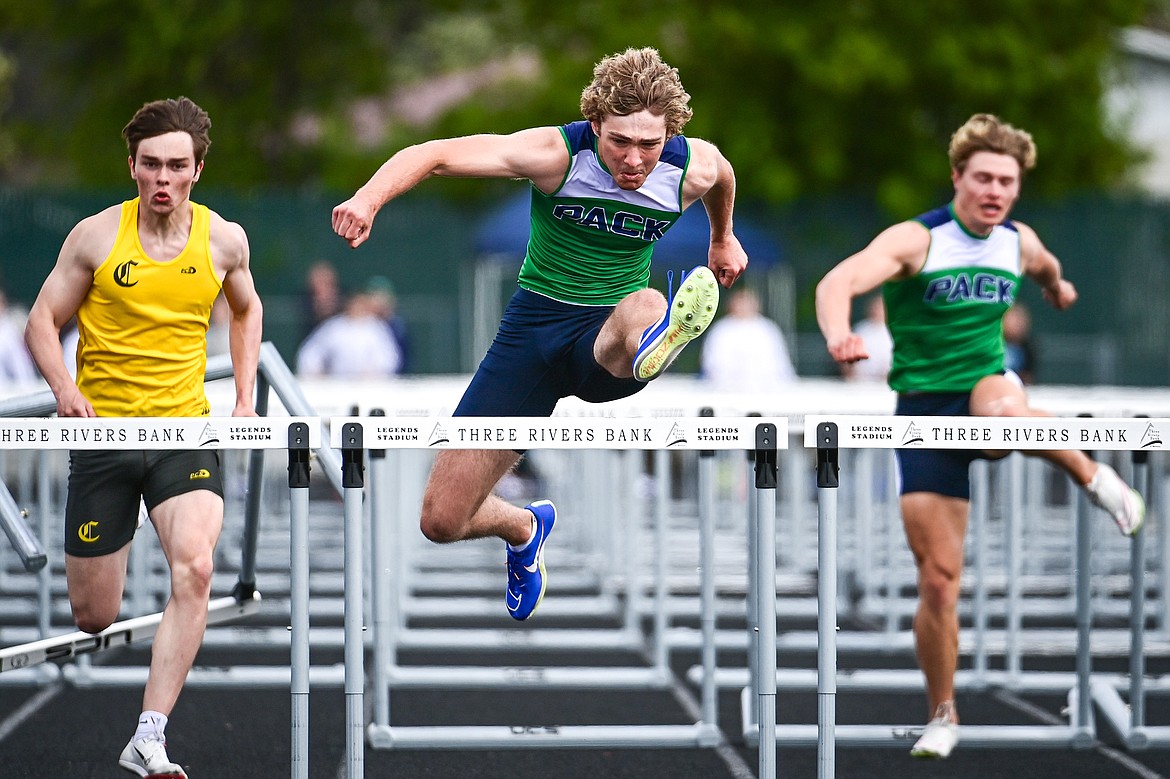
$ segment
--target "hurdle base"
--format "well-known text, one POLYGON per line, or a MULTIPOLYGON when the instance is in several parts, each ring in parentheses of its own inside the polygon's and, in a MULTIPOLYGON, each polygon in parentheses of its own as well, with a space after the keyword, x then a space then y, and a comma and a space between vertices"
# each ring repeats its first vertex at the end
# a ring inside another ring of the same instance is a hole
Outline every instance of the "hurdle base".
POLYGON ((740 701, 741 721, 743 728, 742 734, 746 744, 751 747, 758 747, 759 727, 757 705, 758 695, 749 687, 741 688, 740 701))
POLYGON ((425 650, 429 649, 481 651, 492 650, 554 650, 599 651, 627 650, 644 646, 646 640, 640 630, 627 628, 611 629, 576 629, 510 630, 506 631, 469 628, 409 628, 396 635, 395 644, 398 649, 425 650))
POLYGON ((38 665, 6 672, 0 676, 0 687, 39 687, 58 682, 61 678, 61 668, 55 664, 43 663, 38 665))
POLYGON ((1155 748, 1164 749, 1170 747, 1170 726, 1160 726, 1152 727, 1143 726, 1131 729, 1124 742, 1130 751, 1143 751, 1155 748))
MULTIPOLYGON (((479 617, 502 612, 499 598, 408 596, 402 599, 399 609, 408 619, 416 617, 435 618, 454 618, 479 617)), ((620 618, 622 614, 622 605, 617 598, 611 595, 571 596, 541 602, 540 615, 545 618, 620 618)))
POLYGON ((712 724, 699 722, 692 725, 586 725, 564 726, 453 726, 422 727, 418 726, 395 727, 373 724, 367 727, 368 744, 375 749, 489 749, 640 748, 716 747, 725 741, 718 728, 712 724))
MULTIPOLYGON (((1052 725, 959 725, 959 749, 1029 748, 1036 747, 1091 749, 1097 742, 1092 730, 1072 726, 1052 725)), ((924 726, 874 725, 838 725, 833 729, 837 746, 898 748, 908 750, 922 734, 924 726)), ((788 746, 813 747, 818 745, 819 726, 814 724, 786 724, 776 726, 775 743, 788 746)), ((744 730, 744 740, 747 745, 754 748, 759 746, 760 735, 758 725, 744 730)))
POLYGON ((1151 728, 1134 724, 1131 708, 1122 698, 1117 688, 1107 685, 1095 679, 1090 684, 1091 697, 1099 712, 1116 732, 1129 750, 1140 751, 1156 746, 1163 747, 1170 746, 1170 727, 1157 727, 1151 728))
MULTIPOLYGON (((194 667, 189 671, 184 684, 184 689, 233 689, 240 688, 289 689, 292 676, 290 666, 264 666, 194 667)), ((102 688, 119 688, 145 685, 149 674, 149 668, 141 666, 99 666, 70 664, 61 668, 63 679, 74 687, 91 689, 102 688)), ((341 663, 328 666, 311 666, 308 670, 309 682, 312 687, 343 687, 345 679, 344 667, 341 663)))
POLYGON ((606 689, 659 690, 668 688, 674 683, 670 670, 653 667, 546 667, 527 666, 505 667, 441 666, 392 666, 387 668, 385 677, 389 687, 396 689, 422 688, 495 689, 509 687, 538 686, 544 689, 606 689))
MULTIPOLYGON (((1004 671, 978 671, 964 669, 955 674, 955 688, 960 691, 982 691, 992 689, 1003 689, 1015 692, 1042 694, 1063 694, 1077 685, 1077 678, 1075 672, 1045 671, 1031 671, 1015 673, 1004 671)), ((915 669, 863 669, 852 671, 839 671, 836 677, 837 691, 906 692, 921 691, 923 687, 922 672, 915 669)), ((778 691, 805 692, 818 690, 818 678, 816 669, 777 669, 776 682, 778 691)), ((719 668, 715 673, 715 684, 718 689, 745 687, 748 682, 748 669, 719 668)), ((1094 683, 1123 690, 1129 685, 1129 677, 1123 674, 1094 673, 1094 683)), ((702 684, 703 672, 701 666, 692 666, 686 673, 687 680, 694 685, 702 684)))

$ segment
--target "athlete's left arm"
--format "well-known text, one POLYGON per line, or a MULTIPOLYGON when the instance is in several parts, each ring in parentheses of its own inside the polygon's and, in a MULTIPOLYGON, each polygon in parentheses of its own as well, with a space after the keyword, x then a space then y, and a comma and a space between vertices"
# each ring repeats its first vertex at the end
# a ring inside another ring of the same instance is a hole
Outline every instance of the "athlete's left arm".
POLYGON ((263 309, 250 269, 250 253, 246 233, 239 224, 227 221, 212 213, 211 246, 216 267, 224 269, 222 288, 231 313, 229 328, 229 348, 232 361, 236 395, 232 416, 255 416, 254 394, 262 332, 263 309))
POLYGON ((1020 237, 1021 271, 1042 288, 1044 298, 1058 310, 1065 310, 1075 303, 1078 296, 1075 286, 1063 276, 1061 264, 1054 254, 1044 245, 1034 230, 1023 223, 1014 222, 1020 237))
POLYGON ((733 230, 733 214, 736 184, 733 168, 729 162, 713 144, 699 139, 689 139, 691 154, 683 189, 683 208, 687 207, 700 198, 708 215, 711 233, 708 264, 722 286, 730 287, 747 268, 748 258, 733 230))

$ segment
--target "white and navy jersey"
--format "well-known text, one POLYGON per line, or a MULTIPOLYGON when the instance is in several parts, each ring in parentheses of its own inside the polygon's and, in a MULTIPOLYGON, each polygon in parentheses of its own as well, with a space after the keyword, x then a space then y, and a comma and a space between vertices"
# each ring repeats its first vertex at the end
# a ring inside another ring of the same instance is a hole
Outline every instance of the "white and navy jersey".
POLYGON ((894 344, 893 361, 889 376, 890 387, 898 392, 968 392, 981 378, 1004 370, 1004 352, 1001 318, 1015 300, 1021 276, 1020 235, 1010 220, 994 227, 988 236, 974 235, 959 222, 951 204, 920 215, 913 220, 930 232, 930 242, 924 266, 911 278, 886 282, 883 286, 888 325, 894 344))
POLYGON ((677 135, 666 141, 659 161, 642 186, 634 191, 621 190, 597 153, 597 138, 588 121, 577 121, 560 128, 571 158, 565 178, 555 192, 547 196, 533 185, 531 199, 531 232, 526 256, 519 275, 520 287, 567 303, 613 306, 628 294, 648 286, 653 245, 678 219, 682 211, 682 188, 690 156, 690 146, 685 136, 677 135))

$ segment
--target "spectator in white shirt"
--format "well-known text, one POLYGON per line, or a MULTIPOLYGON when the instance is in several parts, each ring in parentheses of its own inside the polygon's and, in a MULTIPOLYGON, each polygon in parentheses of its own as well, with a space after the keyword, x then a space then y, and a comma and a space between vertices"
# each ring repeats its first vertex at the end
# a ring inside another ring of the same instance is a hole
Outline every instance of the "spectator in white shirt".
POLYGON ((749 392, 762 391, 796 380, 796 374, 779 324, 761 314, 759 297, 751 288, 742 288, 728 297, 727 312, 714 322, 704 337, 700 360, 701 376, 715 390, 749 392))
POLYGON ((24 312, 10 309, 4 292, 0 289, 0 386, 33 384, 39 379, 39 374, 28 350, 23 335, 23 329, 26 316, 24 312))
POLYGON ((380 315, 380 302, 372 292, 364 290, 352 295, 341 313, 327 319, 315 328, 303 342, 298 350, 296 361, 298 375, 304 377, 382 378, 398 374, 402 366, 402 354, 390 329, 380 315))

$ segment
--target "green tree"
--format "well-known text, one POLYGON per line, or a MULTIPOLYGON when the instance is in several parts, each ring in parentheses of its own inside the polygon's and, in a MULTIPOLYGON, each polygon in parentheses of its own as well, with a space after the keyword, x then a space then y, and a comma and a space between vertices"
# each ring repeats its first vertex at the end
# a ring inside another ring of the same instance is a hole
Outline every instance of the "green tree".
POLYGON ((909 3, 899 0, 711 3, 698 0, 637 4, 598 0, 560 4, 524 0, 521 28, 547 54, 549 74, 531 100, 554 121, 572 118, 577 92, 589 78, 592 61, 630 46, 654 45, 680 71, 697 113, 686 132, 714 141, 736 165, 741 193, 776 204, 809 194, 853 189, 875 193, 885 209, 902 214, 922 206, 931 193, 946 189, 948 172, 944 153, 951 132, 974 112, 993 112, 1034 133, 1041 159, 1029 190, 1048 194, 1117 185, 1136 156, 1103 115, 1102 96, 1118 30, 1140 21, 1152 8, 1146 0, 994 0, 989 3, 909 3))
POLYGON ((386 88, 388 52, 419 15, 422 3, 381 4, 359 0, 289 4, 273 2, 174 0, 162 4, 148 0, 52 0, 40 3, 8 3, 0 12, 3 39, 28 66, 20 115, 14 126, 23 150, 39 163, 29 173, 38 180, 107 183, 125 178, 124 158, 103 148, 125 153, 118 132, 136 109, 149 100, 186 94, 208 110, 213 120, 213 146, 208 160, 216 167, 215 182, 292 184, 313 177, 322 164, 323 139, 333 131, 329 125, 360 97, 386 88))
MULTIPOLYGON (((634 4, 609 0, 549 4, 543 0, 395 0, 341 0, 316 6, 234 0, 220 2, 128 0, 51 1, 0 8, 0 44, 12 51, 22 71, 9 129, 27 160, 26 180, 109 184, 126 176, 120 153, 117 131, 137 106, 149 99, 186 93, 210 111, 214 123, 212 156, 216 183, 329 186, 349 190, 397 148, 429 137, 510 130, 575 119, 578 97, 597 59, 630 46, 654 45, 681 73, 697 113, 686 132, 715 141, 735 164, 742 196, 774 205, 812 194, 848 190, 874 194, 886 210, 903 216, 947 191, 945 147, 951 132, 973 112, 990 111, 1034 133, 1041 161, 1028 187, 1040 195, 1120 185, 1135 155, 1102 113, 1102 97, 1118 29, 1165 13, 1165 0, 991 0, 985 3, 922 4, 893 0, 713 3, 702 0, 634 4), (522 55, 535 65, 526 71, 484 74, 484 66, 522 55), (464 92, 443 102, 438 77, 464 73, 464 92), (435 104, 411 120, 402 105, 435 104)), ((447 185, 453 193, 494 186, 464 182, 447 185)))
POLYGON ((4 48, 0 48, 0 171, 6 170, 14 156, 15 145, 4 120, 4 115, 7 111, 11 102, 12 94, 12 84, 15 74, 15 64, 12 58, 5 53, 4 48))

